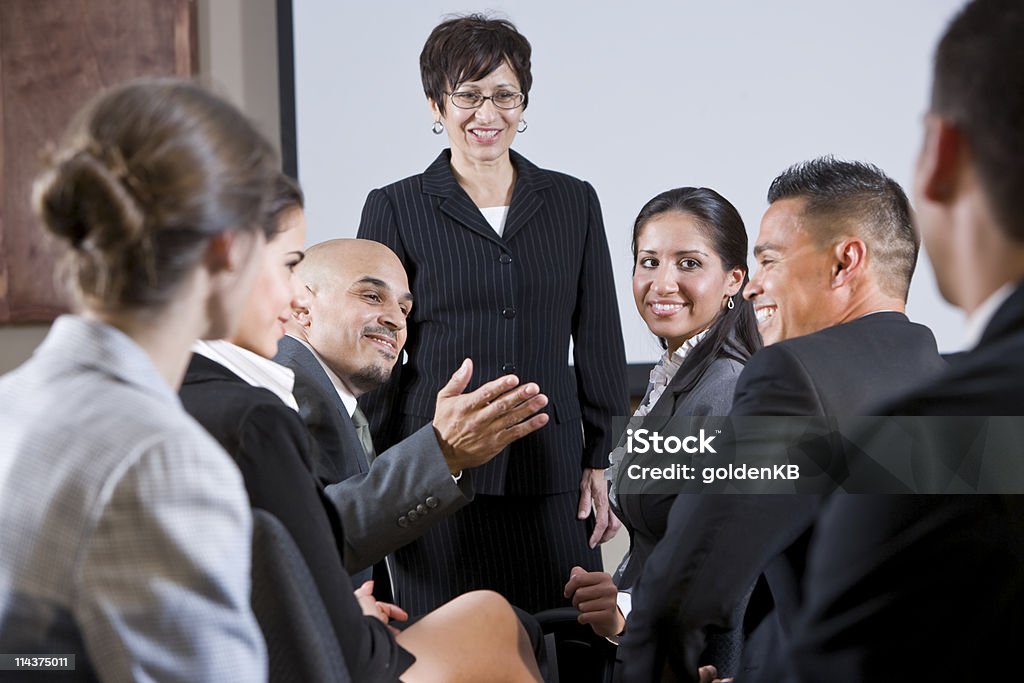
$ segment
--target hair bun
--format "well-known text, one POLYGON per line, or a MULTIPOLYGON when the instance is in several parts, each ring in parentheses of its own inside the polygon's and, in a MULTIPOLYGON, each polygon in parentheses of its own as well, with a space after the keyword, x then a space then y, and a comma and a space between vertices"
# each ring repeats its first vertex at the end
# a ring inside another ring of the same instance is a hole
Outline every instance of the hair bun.
POLYGON ((86 148, 79 151, 55 165, 36 180, 34 188, 34 203, 36 210, 51 232, 70 243, 73 248, 80 249, 86 246, 99 251, 118 251, 141 240, 145 234, 145 215, 137 200, 125 185, 127 170, 119 152, 106 162, 86 148))

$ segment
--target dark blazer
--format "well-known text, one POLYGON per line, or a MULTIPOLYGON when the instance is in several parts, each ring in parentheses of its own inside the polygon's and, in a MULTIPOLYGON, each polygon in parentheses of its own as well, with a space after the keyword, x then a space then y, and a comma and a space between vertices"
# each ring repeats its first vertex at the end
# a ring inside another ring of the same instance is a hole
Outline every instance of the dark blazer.
POLYGON ((445 150, 424 173, 369 192, 357 236, 382 242, 394 250, 405 265, 416 300, 409 320, 408 363, 396 369, 387 385, 359 400, 374 427, 374 441, 383 447, 405 437, 432 418, 436 394, 466 357, 473 358, 474 372, 469 391, 508 372, 537 383, 550 400, 548 408, 553 420, 544 428, 515 443, 490 462, 472 471, 475 490, 487 494, 535 495, 578 490, 583 467, 605 468, 612 441, 611 416, 628 414, 624 351, 611 267, 599 201, 591 185, 569 176, 538 168, 517 153, 509 152, 518 174, 502 238, 497 235, 451 173, 449 150, 445 150), (570 337, 574 345, 575 367, 567 365, 570 337))
MULTIPOLYGON (((1019 647, 1024 638, 1024 499, 1020 496, 835 496, 823 512, 811 551, 806 581, 806 597, 792 636, 792 656, 782 663, 791 680, 868 681, 908 680, 957 681, 1013 676, 1019 665, 1019 647)), ((1019 286, 995 313, 975 349, 961 354, 943 377, 881 407, 878 414, 974 416, 1021 415, 1024 411, 1024 286, 1019 286)))
POLYGON ((899 394, 911 387, 929 381, 947 368, 939 355, 934 337, 927 327, 910 322, 904 314, 895 312, 879 312, 816 333, 784 341, 764 348, 752 357, 738 382, 732 416, 754 415, 829 416, 862 415, 889 396, 899 394))
POLYGON ((957 354, 947 373, 927 386, 907 393, 881 407, 881 414, 906 415, 1024 415, 1024 336, 1024 283, 1003 302, 986 327, 975 349, 957 354))
POLYGON ((971 681, 1017 677, 1024 629, 1024 495, 834 495, 821 514, 806 571, 804 603, 794 622, 789 655, 777 663, 771 680, 853 683, 863 681, 971 681))
MULTIPOLYGON (((643 427, 656 432, 666 420, 660 418, 718 416, 728 415, 732 402, 736 382, 743 368, 743 361, 730 355, 722 355, 696 377, 696 370, 686 372, 683 367, 670 382, 662 395, 643 421, 643 427)), ((616 574, 616 583, 620 591, 630 589, 642 571, 648 557, 665 533, 669 511, 676 497, 674 493, 657 493, 657 482, 643 482, 642 489, 617 495, 615 511, 629 534, 630 544, 626 559, 616 574)), ((625 452, 618 471, 624 472, 637 456, 625 452)))
MULTIPOLYGON (((706 424, 708 416, 727 416, 731 407, 735 385, 748 355, 730 343, 713 362, 704 369, 681 367, 651 410, 643 419, 642 427, 663 433, 694 433, 706 424)), ((640 486, 616 495, 614 510, 628 532, 630 541, 629 550, 614 577, 619 591, 630 592, 642 573, 648 558, 666 533, 669 514, 677 495, 674 490, 665 491, 664 482, 643 481, 640 486)), ((742 642, 742 633, 737 629, 732 632, 716 632, 709 635, 703 660, 714 663, 723 676, 729 673, 738 659, 742 642)), ((635 460, 643 459, 625 452, 620 465, 620 473, 635 460)), ((663 462, 651 463, 661 467, 663 462)))
MULTIPOLYGON (((694 680, 706 626, 735 627, 735 610, 761 573, 744 624, 749 632, 759 626, 744 655, 746 680, 759 680, 766 660, 774 657, 801 604, 801 583, 814 522, 823 500, 820 496, 796 495, 680 495, 671 510, 665 540, 655 548, 633 593, 633 614, 621 649, 621 680, 654 680, 665 671, 670 680, 694 680)), ((945 368, 932 333, 899 313, 878 313, 764 348, 753 355, 739 377, 731 416, 766 415, 835 416, 864 414, 901 387, 918 385, 938 376, 945 368)))
POLYGON ((301 342, 286 336, 279 343, 279 353, 273 360, 294 370, 296 379, 293 392, 303 421, 321 448, 316 470, 331 503, 338 513, 345 532, 343 549, 345 565, 349 572, 364 570, 390 553, 418 538, 442 517, 462 507, 473 498, 472 488, 465 476, 455 483, 448 469, 432 427, 428 425, 376 457, 369 467, 349 414, 320 363, 301 342))
POLYGON ((223 447, 239 467, 253 508, 265 510, 282 523, 298 546, 324 602, 353 680, 397 680, 398 674, 411 664, 412 658, 397 645, 384 624, 376 619, 363 616, 353 593, 353 587, 342 564, 339 548, 345 535, 313 472, 315 445, 299 415, 268 390, 249 385, 220 364, 196 354, 191 359, 180 394, 184 407, 223 447))

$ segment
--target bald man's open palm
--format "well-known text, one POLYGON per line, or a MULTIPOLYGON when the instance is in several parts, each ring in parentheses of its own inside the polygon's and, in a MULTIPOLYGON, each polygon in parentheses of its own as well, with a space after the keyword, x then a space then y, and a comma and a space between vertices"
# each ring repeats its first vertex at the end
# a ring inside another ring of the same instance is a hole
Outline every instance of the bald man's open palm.
POLYGON ((479 466, 489 461, 512 442, 543 427, 550 420, 547 414, 537 414, 549 401, 535 382, 519 386, 519 379, 513 375, 506 375, 487 383, 467 394, 463 393, 471 380, 473 369, 472 361, 467 358, 438 394, 433 424, 441 449, 452 473, 479 466))

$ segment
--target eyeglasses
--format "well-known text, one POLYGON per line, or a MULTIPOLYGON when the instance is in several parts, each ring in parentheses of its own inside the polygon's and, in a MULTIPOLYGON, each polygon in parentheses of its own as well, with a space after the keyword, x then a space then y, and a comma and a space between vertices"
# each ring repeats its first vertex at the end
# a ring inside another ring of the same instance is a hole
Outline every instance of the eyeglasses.
POLYGON ((481 107, 485 101, 490 100, 497 108, 508 110, 515 109, 521 106, 525 98, 524 94, 520 92, 504 91, 497 92, 490 96, 485 96, 477 92, 469 91, 448 93, 453 105, 461 109, 475 109, 481 107))

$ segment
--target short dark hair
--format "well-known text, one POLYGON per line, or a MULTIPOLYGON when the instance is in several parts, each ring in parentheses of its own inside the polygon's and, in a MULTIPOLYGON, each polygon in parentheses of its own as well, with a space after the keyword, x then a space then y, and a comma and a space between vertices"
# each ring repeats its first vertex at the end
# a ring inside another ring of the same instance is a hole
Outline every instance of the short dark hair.
POLYGON ((788 197, 806 200, 804 215, 815 220, 810 226, 813 237, 819 245, 828 246, 851 230, 867 244, 874 262, 879 267, 873 271, 880 287, 886 293, 906 300, 919 251, 920 241, 914 226, 909 202, 903 188, 876 166, 868 163, 838 160, 829 155, 791 166, 771 182, 767 197, 769 204, 788 197))
POLYGON ((973 163, 977 169, 997 220, 1006 234, 1014 240, 1024 241, 1024 4, 1019 0, 974 0, 953 19, 935 52, 931 110, 948 119, 964 131, 970 144, 973 163))
POLYGON ((663 192, 647 202, 640 211, 634 223, 632 238, 632 252, 635 271, 638 240, 646 224, 655 217, 670 213, 679 213, 693 217, 704 235, 711 243, 725 270, 741 268, 745 274, 740 289, 734 297, 734 308, 725 308, 712 324, 706 337, 684 360, 685 373, 697 368, 695 377, 699 377, 704 369, 723 354, 742 363, 763 346, 752 304, 740 295, 749 280, 747 261, 748 241, 746 229, 740 214, 728 200, 710 188, 682 187, 663 192))
POLYGON ((481 79, 507 62, 519 82, 524 98, 522 108, 528 107, 530 89, 532 85, 531 64, 531 44, 509 20, 493 18, 481 14, 451 17, 434 28, 427 40, 420 55, 420 71, 425 94, 436 104, 441 113, 445 112, 446 99, 445 94, 449 88, 453 90, 463 83, 481 79))
POLYGON ((33 187, 34 208, 50 232, 70 245, 68 259, 81 301, 99 310, 114 310, 159 307, 173 299, 179 286, 202 259, 210 238, 232 230, 263 233, 267 239, 277 231, 268 209, 279 161, 270 144, 237 108, 193 83, 174 79, 150 79, 120 85, 96 97, 72 121, 62 143, 33 187))

